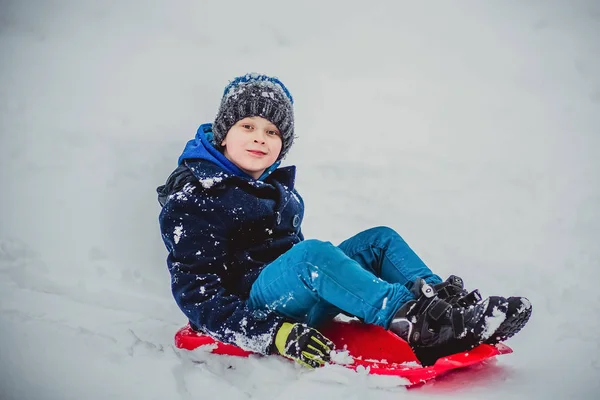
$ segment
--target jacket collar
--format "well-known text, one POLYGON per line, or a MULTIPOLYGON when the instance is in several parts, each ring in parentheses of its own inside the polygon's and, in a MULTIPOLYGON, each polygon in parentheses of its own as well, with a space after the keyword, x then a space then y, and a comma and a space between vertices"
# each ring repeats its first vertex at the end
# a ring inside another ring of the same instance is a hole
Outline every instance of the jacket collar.
POLYGON ((231 180, 236 180, 254 187, 266 187, 273 186, 275 182, 282 184, 289 190, 293 190, 295 185, 295 177, 296 167, 292 166, 284 167, 276 169, 268 176, 263 180, 256 180, 248 176, 242 176, 233 174, 225 170, 220 166, 207 160, 195 159, 197 160, 185 160, 184 163, 192 172, 199 181, 204 189, 215 188, 224 185, 231 180))

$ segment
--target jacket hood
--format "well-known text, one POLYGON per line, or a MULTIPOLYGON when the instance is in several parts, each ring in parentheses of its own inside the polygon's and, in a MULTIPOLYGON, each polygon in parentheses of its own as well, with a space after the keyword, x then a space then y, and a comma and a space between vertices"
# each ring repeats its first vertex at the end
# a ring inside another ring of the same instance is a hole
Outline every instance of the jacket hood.
MULTIPOLYGON (((188 141, 183 151, 178 160, 179 166, 187 160, 206 160, 216 165, 229 174, 253 180, 254 178, 243 171, 228 159, 212 144, 213 136, 211 123, 200 125, 194 139, 188 141)), ((270 175, 280 165, 280 161, 277 161, 272 165, 257 179, 261 181, 270 175)))

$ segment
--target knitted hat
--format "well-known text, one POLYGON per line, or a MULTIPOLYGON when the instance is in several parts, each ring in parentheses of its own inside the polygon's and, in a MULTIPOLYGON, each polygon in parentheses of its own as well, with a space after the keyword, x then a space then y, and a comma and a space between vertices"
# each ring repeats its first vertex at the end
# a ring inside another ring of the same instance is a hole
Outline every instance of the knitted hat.
POLYGON ((239 121, 247 117, 259 116, 268 120, 276 126, 280 132, 282 141, 282 148, 278 160, 283 159, 293 144, 294 138, 293 98, 288 90, 281 81, 274 77, 252 73, 237 77, 226 86, 216 118, 213 125, 214 145, 221 150, 221 144, 230 128, 239 121))

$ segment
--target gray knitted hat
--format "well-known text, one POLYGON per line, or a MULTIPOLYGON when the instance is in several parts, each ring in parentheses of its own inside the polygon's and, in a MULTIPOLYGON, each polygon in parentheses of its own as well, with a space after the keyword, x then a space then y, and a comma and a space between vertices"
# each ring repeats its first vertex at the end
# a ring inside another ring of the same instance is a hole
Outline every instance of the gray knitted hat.
POLYGON ((236 78, 226 86, 216 118, 213 125, 214 146, 222 150, 221 144, 232 126, 243 118, 257 116, 265 118, 274 124, 280 132, 282 140, 282 148, 278 160, 283 159, 293 144, 294 138, 294 127, 293 98, 288 90, 281 81, 276 78, 254 73, 250 73, 236 78))

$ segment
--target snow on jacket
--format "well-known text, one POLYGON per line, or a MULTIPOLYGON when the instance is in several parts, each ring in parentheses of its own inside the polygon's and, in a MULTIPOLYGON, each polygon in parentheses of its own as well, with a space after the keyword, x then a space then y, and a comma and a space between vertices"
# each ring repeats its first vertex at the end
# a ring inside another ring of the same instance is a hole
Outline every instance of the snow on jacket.
POLYGON ((211 144, 211 124, 206 124, 199 127, 195 140, 189 141, 179 161, 180 165, 169 177, 165 185, 158 188, 159 201, 163 207, 159 219, 162 237, 169 253, 167 260, 174 298, 194 329, 207 333, 223 342, 235 344, 245 349, 269 355, 276 330, 284 320, 281 316, 267 310, 251 310, 246 303, 252 285, 263 268, 303 239, 300 227, 304 211, 303 201, 294 188, 295 166, 276 169, 278 163, 257 180, 242 172, 211 144))

